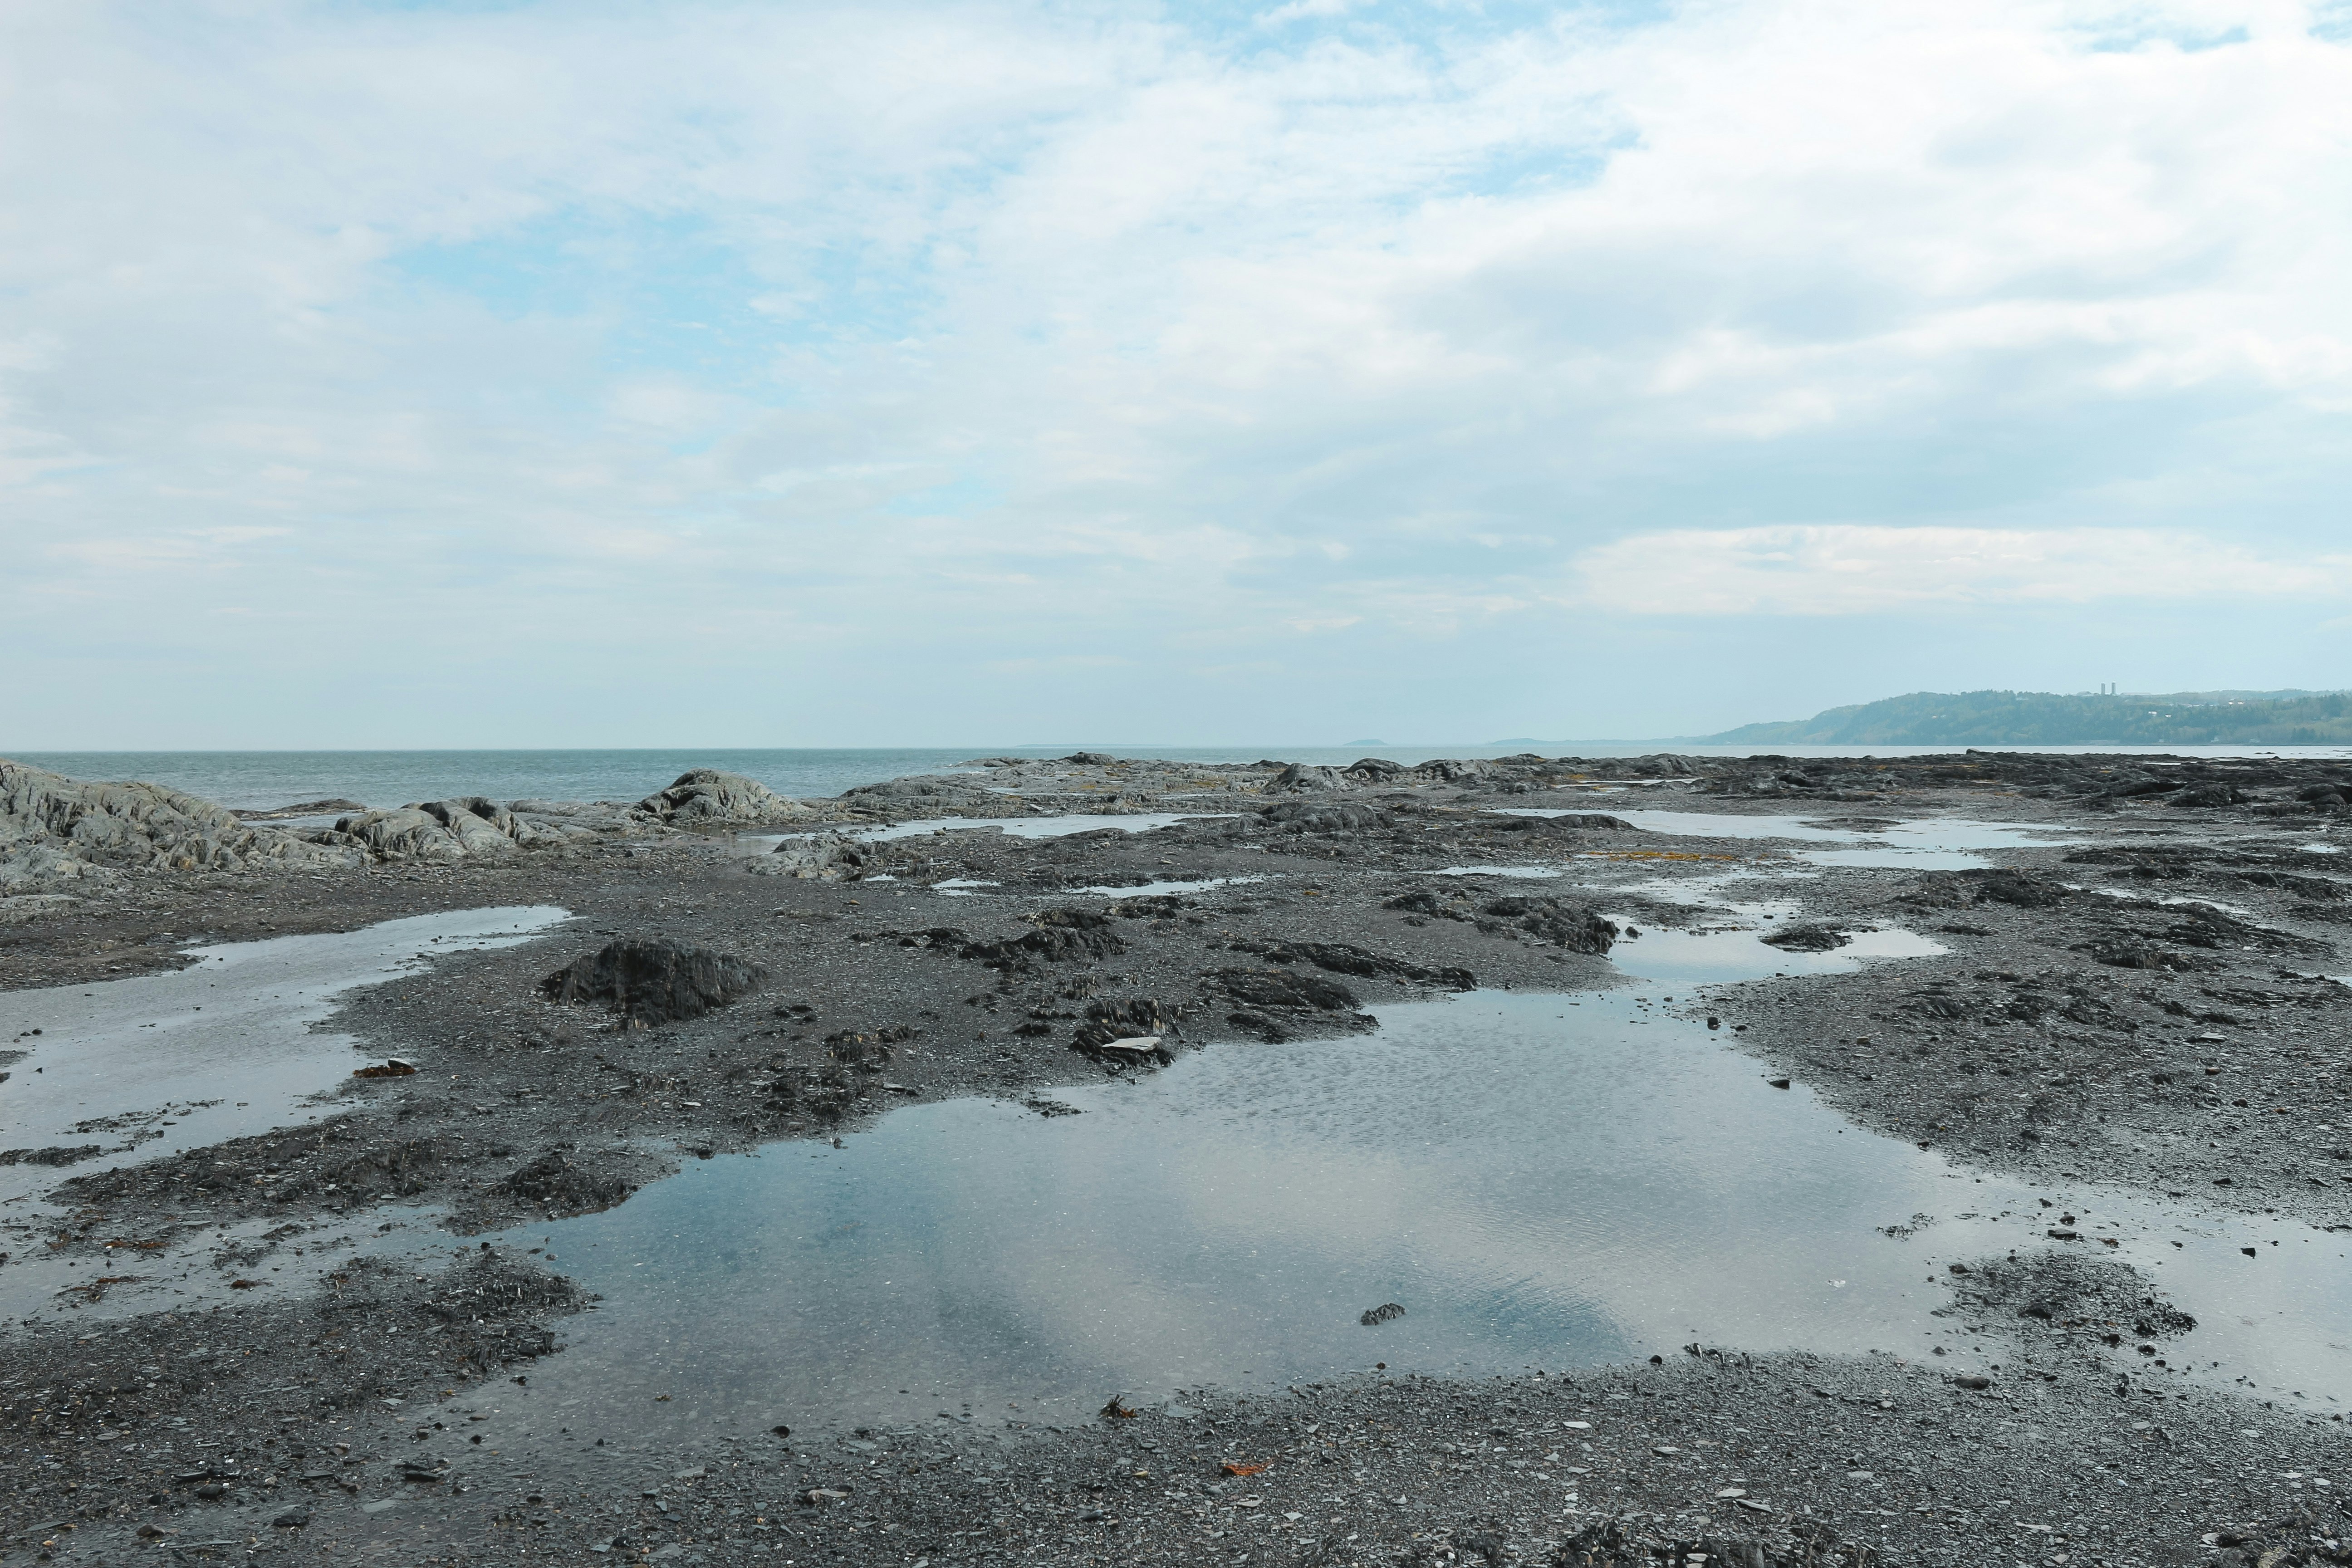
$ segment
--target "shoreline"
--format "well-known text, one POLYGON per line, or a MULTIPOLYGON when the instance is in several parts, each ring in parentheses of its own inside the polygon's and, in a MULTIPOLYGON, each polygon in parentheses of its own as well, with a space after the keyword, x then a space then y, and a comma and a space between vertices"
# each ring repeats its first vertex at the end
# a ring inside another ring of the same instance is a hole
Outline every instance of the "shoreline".
MULTIPOLYGON (((975 1482, 975 1422, 942 1438, 734 1432, 700 1439, 544 1432, 493 1466, 463 1436, 507 1429, 489 1396, 520 1403, 577 1302, 556 1265, 466 1243, 483 1230, 604 1208, 696 1156, 851 1133, 895 1106, 982 1095, 1017 1103, 1133 1069, 1071 1047, 1092 1016, 1165 1023, 1170 1050, 1362 1036, 1376 1006, 1482 987, 1571 996, 1644 985, 1611 963, 1771 907, 1790 965, 1874 930, 1922 932, 1941 953, 1673 989, 1675 1010, 1863 1127, 2025 1182, 2094 1181, 2325 1234, 2352 1222, 2352 1104, 2339 1056, 2347 996, 2335 955, 2329 809, 2276 810, 2334 769, 2224 788, 2255 799, 2179 811, 2137 795, 2043 795, 2087 767, 1961 758, 1787 782, 1772 765, 1549 783, 1496 768, 1413 779, 1213 770, 1114 763, 1005 764, 980 788, 916 778, 858 798, 857 815, 946 829, 843 847, 837 806, 751 832, 815 832, 830 856, 747 856, 721 832, 629 832, 432 863, 122 874, 2 931, 0 1005, 26 1004, 27 981, 89 983, 173 967, 185 938, 244 942, 454 910, 546 903, 572 912, 552 933, 502 951, 453 955, 344 995, 329 1023, 415 1076, 347 1081, 313 1123, 121 1172, 56 1166, 57 1226, 11 1233, 9 1267, 110 1277, 122 1241, 260 1286, 169 1309, 128 1280, 0 1345, 11 1419, 29 1433, 31 1391, 87 1384, 71 1414, 37 1406, 68 1445, 9 1508, 6 1561, 131 1552, 140 1523, 291 1556, 428 1536, 483 1563, 677 1545, 711 1562, 781 1562, 803 1542, 854 1561, 977 1561, 1034 1541, 1055 1560, 1231 1560, 1236 1537, 1318 1541, 1285 1561, 1462 1561, 1483 1531, 1533 1562, 1612 1510, 1667 1514, 1637 1528, 1660 1542, 1717 1539, 1728 1561, 1990 1562, 1980 1529, 2032 1471, 1953 1468, 1929 1455, 2030 1419, 2068 1460, 2113 1448, 2118 1476, 2163 1477, 2161 1499, 2083 1468, 2046 1540, 2083 1562, 2228 1562, 2234 1535, 2332 1490, 2299 1483, 2343 1461, 2343 1423, 2160 1372, 2090 1327, 1953 1293, 1950 1310, 2011 1351, 1983 1390, 1915 1360, 1704 1353, 1658 1369, 1548 1368, 1546 1380, 1665 1404, 1685 1433, 1790 1402, 1867 1412, 1838 1435, 1785 1424, 1741 1466, 1771 1510, 1706 1506, 1632 1426, 1592 1439, 1616 1489, 1566 1504, 1568 1464, 1521 1452, 1528 1384, 1420 1378, 1313 1394, 1377 1452, 1344 1503, 1302 1506, 1339 1476, 1278 1394, 1193 1394, 1223 1433, 1283 1436, 1245 1510, 1193 1442, 1136 1458, 1164 1414, 1022 1433, 1024 1479, 975 1482), (539 982, 609 942, 662 940, 736 955, 766 970, 754 990, 694 1018, 614 1033, 610 1012, 541 1000, 539 982), (1890 820, 2058 826, 2071 842, 1983 850, 1989 867, 1804 859, 1885 842, 1890 820), (457 1260, 415 1279, 342 1260, 330 1287, 295 1250, 385 1225, 457 1260), (1625 825, 1650 808, 1848 823, 1836 840, 1664 834, 1625 825), (1029 817, 1181 812, 1172 826, 1037 837, 955 827, 1011 800, 1029 817), (159 1440, 183 1477, 200 1440, 247 1454, 231 1476, 160 1479, 159 1440), (791 1498, 886 1460, 898 1479, 807 1504, 791 1498), (2259 1411, 2296 1443, 2290 1463, 2234 1435, 2259 1411), (1492 1462, 1451 1470, 1479 1426, 1509 1429, 1492 1462), (240 1363, 186 1372, 195 1322, 240 1363), (400 1329, 436 1331, 429 1366, 402 1357, 400 1329), (446 1458, 436 1479, 394 1479, 404 1456, 446 1458), (448 1304, 487 1289, 502 1304, 474 1324, 448 1304), (412 1217, 446 1211, 456 1224, 435 1244, 412 1217), (971 1521, 1025 1486, 977 1541, 971 1521), (226 1229, 233 1262, 200 1256, 226 1229), (308 1496, 309 1523, 271 1526, 308 1496)), ((2113 1279, 2034 1277, 2096 1304, 2113 1279)), ((2178 768, 2185 788, 2213 788, 2209 763, 2178 768)))

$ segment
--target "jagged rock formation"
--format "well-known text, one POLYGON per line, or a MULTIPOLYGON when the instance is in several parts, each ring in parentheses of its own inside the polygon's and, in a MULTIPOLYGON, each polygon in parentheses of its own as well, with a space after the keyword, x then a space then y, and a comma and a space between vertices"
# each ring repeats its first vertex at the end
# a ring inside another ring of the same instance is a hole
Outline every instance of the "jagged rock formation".
POLYGON ((541 984, 541 994, 555 1003, 604 1002, 622 1016, 623 1027, 645 1027, 693 1017, 737 999, 756 985, 766 973, 757 964, 708 949, 689 947, 667 940, 616 942, 550 974, 541 984))
POLYGON ((1275 794, 1354 788, 1358 781, 1343 775, 1339 770, 1327 766, 1293 763, 1286 766, 1263 786, 1265 793, 1275 794))
POLYGON ((510 854, 522 847, 560 845, 593 836, 588 829, 560 822, 537 822, 480 796, 420 803, 388 811, 369 811, 339 819, 331 828, 307 835, 314 842, 359 849, 378 861, 412 860, 450 861, 474 856, 510 854))
POLYGON ((0 759, 0 890, 16 891, 131 869, 237 868, 249 866, 349 864, 352 857, 277 830, 249 826, 215 804, 160 785, 140 783, 92 783, 0 759))
POLYGON ((710 769, 696 769, 686 773, 667 788, 638 802, 633 813, 672 826, 725 823, 764 823, 802 818, 812 815, 811 808, 743 775, 710 769))
POLYGON ((523 813, 478 796, 418 803, 393 810, 358 811, 320 828, 262 826, 207 800, 155 784, 88 782, 0 760, 0 893, 21 893, 130 870, 248 869, 266 867, 321 868, 405 861, 445 862, 568 844, 611 831, 642 830, 647 824, 604 807, 590 815, 523 813))
POLYGON ((833 881, 859 879, 877 856, 875 847, 844 835, 810 836, 780 842, 770 855, 752 858, 745 862, 745 871, 756 875, 780 875, 795 879, 833 881))
POLYGON ((889 780, 846 790, 841 798, 846 803, 887 806, 899 802, 918 803, 928 805, 958 806, 978 804, 984 798, 984 792, 969 782, 951 777, 930 775, 889 780))

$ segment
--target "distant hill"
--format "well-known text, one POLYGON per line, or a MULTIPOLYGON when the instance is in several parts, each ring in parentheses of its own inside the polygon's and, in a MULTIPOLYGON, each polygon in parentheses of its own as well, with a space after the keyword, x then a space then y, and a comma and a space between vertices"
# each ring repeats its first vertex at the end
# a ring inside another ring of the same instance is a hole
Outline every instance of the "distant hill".
POLYGON ((1986 690, 1955 694, 1922 692, 1826 710, 1809 720, 1748 724, 1702 740, 1734 744, 1992 746, 2046 745, 2352 744, 2352 694, 2342 692, 2212 692, 2157 695, 2075 695, 1986 690))

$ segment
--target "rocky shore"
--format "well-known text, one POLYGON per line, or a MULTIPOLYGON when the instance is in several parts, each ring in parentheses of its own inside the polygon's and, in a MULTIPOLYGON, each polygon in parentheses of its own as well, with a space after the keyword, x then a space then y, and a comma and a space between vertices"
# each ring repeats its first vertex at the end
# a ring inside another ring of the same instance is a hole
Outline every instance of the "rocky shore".
POLYGON ((1671 1006, 1864 1127, 2023 1181, 2099 1181, 2231 1217, 2352 1230, 2352 994, 2343 984, 2352 767, 2307 762, 1970 753, 1900 759, 1644 758, 1211 767, 1117 758, 1001 759, 807 802, 702 772, 631 803, 443 801, 240 816, 150 784, 90 784, 0 763, 2 1074, 42 1070, 41 997, 185 967, 192 950, 467 909, 557 905, 573 917, 536 941, 448 955, 341 996, 331 1026, 355 1041, 348 1077, 298 1124, 142 1158, 177 1110, 22 1141, 0 1163, 43 1172, 32 1198, 0 1209, 0 1289, 43 1304, 0 1336, 0 1415, 16 1437, 0 1561, 810 1562, 2105 1563, 2339 1562, 2345 1426, 2327 1400, 2188 1376, 2171 1345, 2196 1342, 2158 1288, 2074 1233, 1947 1275, 1927 1306, 1982 1331, 1986 1366, 1700 1346, 1654 1366, 1550 1366, 1504 1381, 1393 1374, 1376 1365, 1270 1394, 1216 1389, 1076 1423, 958 1411, 932 1423, 692 1436, 653 1425, 502 1439, 586 1300, 556 1263, 473 1239, 518 1222, 605 1210, 698 1157, 854 1132, 896 1107, 987 1095, 1051 1111, 1057 1089, 1150 1074, 1191 1050, 1362 1035, 1384 1005, 1485 988, 1583 994, 1627 984, 1612 955, 1678 933, 1748 929, 1792 957, 1902 931, 1933 942, 1921 956, 1675 990, 1671 1006), (1893 843, 1897 823, 1958 821, 2006 831, 1979 858, 1815 852, 1893 843))

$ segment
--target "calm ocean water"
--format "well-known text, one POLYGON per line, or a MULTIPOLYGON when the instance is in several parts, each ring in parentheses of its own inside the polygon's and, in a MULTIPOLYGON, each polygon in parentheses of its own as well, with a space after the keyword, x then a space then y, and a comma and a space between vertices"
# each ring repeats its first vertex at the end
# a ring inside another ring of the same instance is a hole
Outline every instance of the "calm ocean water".
MULTIPOLYGON (((816 797, 906 774, 944 771, 982 756, 1067 754, 1073 746, 1054 747, 859 749, 308 752, 14 752, 14 760, 82 779, 155 781, 236 808, 262 809, 324 798, 346 798, 378 807, 471 794, 498 799, 638 800, 692 768, 713 767, 747 774, 790 796, 816 797)), ((1338 766, 1373 754, 1410 765, 1436 757, 1489 758, 1533 751, 1545 755, 1622 756, 1668 750, 1693 755, 1751 755, 1755 748, 1649 742, 1514 742, 1488 745, 1206 748, 1129 746, 1097 748, 1116 754, 1206 763, 1244 763, 1265 758, 1338 766)), ((2346 756, 2349 748, 2171 748, 2172 754, 2346 756)), ((1782 747, 1775 754, 1803 756, 1852 754, 1852 748, 1782 747)), ((1880 747, 1879 755, 1917 754, 1953 749, 1880 747)))

